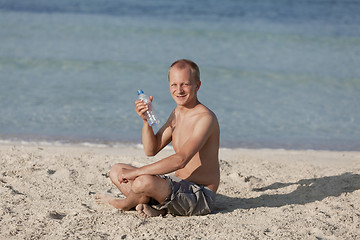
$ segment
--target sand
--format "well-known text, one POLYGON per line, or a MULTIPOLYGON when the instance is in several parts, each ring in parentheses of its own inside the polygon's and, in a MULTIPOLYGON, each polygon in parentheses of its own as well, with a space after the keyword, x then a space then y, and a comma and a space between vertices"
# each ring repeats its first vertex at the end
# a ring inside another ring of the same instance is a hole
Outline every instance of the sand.
POLYGON ((169 215, 147 219, 139 217, 136 212, 124 212, 104 206, 97 205, 93 199, 94 193, 106 193, 116 196, 123 197, 109 180, 107 173, 112 165, 119 162, 140 166, 157 160, 172 153, 171 149, 164 150, 154 158, 145 157, 140 146, 121 146, 111 147, 72 145, 57 145, 37 143, 0 143, 1 170, 0 175, 0 198, 1 202, 0 215, 0 239, 360 239, 360 152, 309 151, 299 151, 262 149, 220 149, 221 183, 218 191, 216 209, 212 214, 206 216, 184 217, 176 217, 169 215))

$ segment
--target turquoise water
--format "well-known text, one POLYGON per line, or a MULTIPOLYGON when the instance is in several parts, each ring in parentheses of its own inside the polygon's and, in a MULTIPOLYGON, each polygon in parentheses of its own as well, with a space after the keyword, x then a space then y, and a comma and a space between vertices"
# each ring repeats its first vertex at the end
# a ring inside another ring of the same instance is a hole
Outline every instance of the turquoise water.
POLYGON ((223 147, 259 147, 303 149, 360 150, 360 15, 360 3, 352 1, 227 1, 222 2, 204 1, 174 3, 166 1, 149 1, 145 3, 134 1, 8 1, 0 0, 0 139, 11 139, 106 143, 123 142, 137 143, 141 141, 141 122, 134 110, 137 89, 143 89, 146 93, 154 96, 155 110, 164 123, 174 106, 167 84, 167 72, 169 64, 180 58, 189 58, 198 63, 201 71, 202 86, 199 92, 200 101, 217 113, 221 129, 221 143, 223 147))

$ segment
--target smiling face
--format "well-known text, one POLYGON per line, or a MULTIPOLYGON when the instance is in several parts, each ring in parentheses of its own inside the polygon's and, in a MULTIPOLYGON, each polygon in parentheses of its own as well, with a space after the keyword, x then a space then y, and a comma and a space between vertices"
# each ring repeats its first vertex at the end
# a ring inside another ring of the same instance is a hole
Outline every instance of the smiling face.
POLYGON ((199 90, 201 83, 200 81, 195 81, 193 77, 189 66, 183 68, 179 68, 175 65, 170 69, 169 74, 169 85, 171 94, 174 100, 178 106, 191 107, 195 105, 198 102, 197 97, 197 91, 199 90))

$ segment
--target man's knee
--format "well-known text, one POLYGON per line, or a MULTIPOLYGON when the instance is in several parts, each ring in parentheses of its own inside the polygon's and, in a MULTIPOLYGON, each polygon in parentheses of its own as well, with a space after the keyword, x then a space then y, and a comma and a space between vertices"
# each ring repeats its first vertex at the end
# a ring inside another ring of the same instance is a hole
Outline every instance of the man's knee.
POLYGON ((136 193, 142 193, 151 192, 154 188, 156 185, 156 177, 151 175, 141 175, 135 179, 132 185, 132 191, 136 193))
POLYGON ((115 183, 119 181, 118 178, 119 174, 121 173, 122 169, 129 167, 129 165, 120 163, 113 165, 109 172, 109 176, 112 182, 115 183))

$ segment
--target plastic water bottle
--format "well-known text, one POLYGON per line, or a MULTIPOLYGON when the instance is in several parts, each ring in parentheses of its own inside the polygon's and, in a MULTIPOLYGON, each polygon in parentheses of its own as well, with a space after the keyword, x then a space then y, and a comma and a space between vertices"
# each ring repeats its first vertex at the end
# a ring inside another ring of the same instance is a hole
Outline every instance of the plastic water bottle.
POLYGON ((141 90, 139 90, 137 91, 138 95, 138 99, 143 101, 143 102, 147 104, 149 109, 145 113, 146 118, 150 126, 152 126, 156 124, 159 124, 160 122, 157 117, 151 105, 151 102, 148 96, 144 94, 145 93, 141 90))

